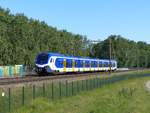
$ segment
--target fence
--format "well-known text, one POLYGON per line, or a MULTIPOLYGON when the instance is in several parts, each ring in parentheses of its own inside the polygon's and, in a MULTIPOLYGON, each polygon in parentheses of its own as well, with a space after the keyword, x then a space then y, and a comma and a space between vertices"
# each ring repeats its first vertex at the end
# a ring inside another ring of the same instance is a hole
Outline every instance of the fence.
POLYGON ((131 78, 135 78, 140 77, 149 76, 149 74, 144 74, 138 73, 140 74, 135 73, 137 74, 124 75, 116 76, 109 76, 109 75, 104 77, 104 76, 86 79, 78 80, 74 79, 70 80, 66 80, 52 81, 46 82, 36 85, 36 84, 28 86, 21 86, 17 88, 1 88, 0 90, 0 94, 2 94, 0 98, 0 113, 8 113, 13 111, 22 106, 27 105, 33 100, 36 98, 41 97, 47 98, 50 101, 57 100, 55 99, 60 99, 66 97, 72 96, 78 94, 82 91, 87 91, 102 87, 104 85, 113 83, 118 81, 127 79, 131 78))
POLYGON ((23 65, 17 65, 13 66, 0 66, 0 77, 7 77, 18 76, 22 76, 23 74, 23 65))

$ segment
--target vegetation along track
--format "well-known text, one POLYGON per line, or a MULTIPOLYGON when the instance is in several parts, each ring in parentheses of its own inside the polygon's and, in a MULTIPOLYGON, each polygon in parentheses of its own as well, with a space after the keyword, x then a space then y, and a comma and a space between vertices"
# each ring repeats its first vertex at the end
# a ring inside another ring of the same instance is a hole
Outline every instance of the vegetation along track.
MULTIPOLYGON (((33 75, 29 75, 22 77, 18 77, 4 78, 0 78, 0 84, 1 86, 4 85, 16 84, 21 83, 31 82, 35 82, 47 80, 51 80, 62 79, 72 78, 83 77, 91 77, 93 75, 98 76, 111 74, 108 72, 89 72, 87 73, 78 73, 64 74, 60 74, 53 76, 41 76, 37 75, 36 77, 36 75, 32 76, 33 75)), ((111 73, 122 73, 130 71, 137 71, 134 69, 130 70, 126 70, 113 72, 111 73)))

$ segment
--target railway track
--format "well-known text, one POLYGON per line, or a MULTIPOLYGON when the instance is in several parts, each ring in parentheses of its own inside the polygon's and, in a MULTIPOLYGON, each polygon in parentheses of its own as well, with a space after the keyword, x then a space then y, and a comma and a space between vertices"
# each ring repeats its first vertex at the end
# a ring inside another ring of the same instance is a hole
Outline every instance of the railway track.
MULTIPOLYGON (((22 77, 18 77, 4 78, 0 78, 0 84, 1 86, 4 85, 16 84, 20 83, 35 82, 47 80, 64 79, 62 78, 66 79, 71 78, 84 77, 88 77, 94 75, 96 76, 107 75, 110 73, 108 72, 90 72, 86 73, 78 73, 74 74, 76 73, 72 74, 73 73, 69 74, 65 75, 67 74, 59 74, 55 76, 35 76, 37 75, 31 76, 32 75, 22 77)), ((122 73, 130 71, 136 71, 135 69, 133 70, 127 70, 112 72, 113 73, 122 73)))
POLYGON ((83 76, 84 77, 95 75, 98 75, 98 73, 80 73, 78 74, 66 74, 68 75, 61 74, 54 76, 37 76, 39 75, 35 76, 37 75, 31 76, 31 75, 23 77, 19 77, 7 78, 1 78, 0 81, 0 85, 5 85, 16 84, 20 83, 35 82, 47 80, 52 80, 61 79, 65 78, 63 79, 71 78, 75 78, 83 76))

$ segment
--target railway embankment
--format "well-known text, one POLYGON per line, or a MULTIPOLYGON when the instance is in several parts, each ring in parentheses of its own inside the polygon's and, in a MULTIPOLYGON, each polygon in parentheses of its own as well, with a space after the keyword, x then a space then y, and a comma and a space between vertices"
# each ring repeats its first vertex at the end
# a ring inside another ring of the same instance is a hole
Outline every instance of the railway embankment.
MULTIPOLYGON (((106 86, 110 86, 114 84, 120 83, 121 81, 132 80, 139 78, 139 79, 148 78, 150 75, 150 70, 139 70, 137 71, 124 72, 120 72, 109 74, 107 73, 106 75, 102 74, 102 73, 96 76, 95 73, 94 73, 87 77, 83 74, 79 74, 82 76, 67 78, 65 77, 58 79, 60 77, 56 76, 58 78, 56 79, 52 79, 45 81, 46 80, 36 81, 35 80, 36 84, 30 81, 31 84, 21 83, 19 83, 23 85, 20 85, 16 83, 15 84, 3 85, 0 88, 0 95, 1 93, 0 102, 0 112, 5 113, 10 112, 8 111, 13 111, 23 106, 27 106, 35 100, 39 98, 43 98, 49 101, 57 102, 56 101, 56 100, 67 99, 66 97, 70 97, 79 95, 84 92, 85 94, 89 92, 92 92, 97 89, 100 89, 106 86)), ((125 88, 127 87, 120 89, 121 95, 125 96, 133 93, 136 88, 125 88)), ((106 93, 111 93, 111 90, 107 90, 110 91, 106 93)))
MULTIPOLYGON (((93 90, 88 91, 84 91, 77 95, 71 96, 67 98, 61 98, 60 100, 56 101, 50 101, 44 98, 38 98, 33 101, 28 105, 20 108, 14 112, 12 113, 31 113, 29 112, 44 113, 149 113, 150 109, 149 104, 150 106, 150 102, 148 98, 150 98, 150 92, 146 90, 145 89, 145 82, 150 80, 149 72, 142 72, 137 76, 136 77, 137 73, 131 75, 133 75, 132 79, 127 76, 126 75, 127 78, 116 82, 112 82, 115 84, 106 84, 100 87, 93 90)), ((148 88, 149 86, 149 82, 147 82, 148 88)))

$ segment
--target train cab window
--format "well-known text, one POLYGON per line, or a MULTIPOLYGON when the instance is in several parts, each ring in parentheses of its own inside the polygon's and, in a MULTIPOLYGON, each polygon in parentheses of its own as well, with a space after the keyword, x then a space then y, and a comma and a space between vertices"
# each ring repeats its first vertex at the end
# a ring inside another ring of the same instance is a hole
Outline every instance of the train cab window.
POLYGON ((52 64, 53 59, 51 57, 50 61, 52 64))
POLYGON ((36 58, 36 63, 39 64, 47 64, 49 60, 49 58, 48 54, 44 53, 39 54, 36 58))

